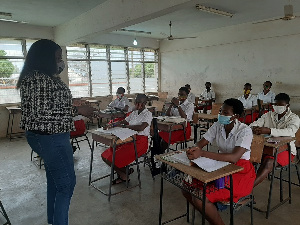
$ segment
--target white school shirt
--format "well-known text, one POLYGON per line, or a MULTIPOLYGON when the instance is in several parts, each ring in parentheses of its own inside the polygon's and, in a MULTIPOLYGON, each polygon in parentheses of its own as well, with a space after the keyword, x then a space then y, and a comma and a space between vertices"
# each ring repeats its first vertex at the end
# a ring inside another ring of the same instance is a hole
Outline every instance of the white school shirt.
POLYGON ((248 98, 246 100, 243 94, 242 96, 241 96, 237 99, 240 100, 242 102, 245 109, 249 109, 252 108, 252 107, 257 105, 257 97, 254 95, 249 94, 248 98))
POLYGON ((203 99, 206 100, 215 99, 215 94, 213 90, 210 90, 208 93, 207 90, 206 90, 199 96, 203 99))
POLYGON ((130 105, 129 101, 127 97, 123 96, 121 99, 117 98, 108 105, 110 107, 121 109, 124 109, 126 105, 128 106, 130 105))
POLYGON ((142 131, 140 131, 139 130, 138 135, 150 136, 150 128, 152 120, 152 113, 145 108, 140 114, 138 114, 138 110, 133 111, 129 116, 124 119, 130 124, 128 125, 140 125, 144 122, 145 122, 149 125, 142 131))
POLYGON ((263 91, 259 93, 258 92, 257 99, 263 100, 263 103, 274 103, 275 101, 275 93, 271 91, 270 91, 265 95, 263 91))
POLYGON ((204 135, 203 137, 208 141, 211 143, 215 141, 221 153, 232 153, 233 149, 237 146, 242 147, 246 149, 246 152, 242 155, 241 159, 250 160, 251 145, 253 137, 253 134, 251 128, 245 124, 235 119, 234 123, 235 123, 233 128, 229 134, 227 138, 226 137, 226 133, 224 125, 220 124, 219 122, 215 122, 208 130, 204 135))
POLYGON ((195 95, 194 94, 190 92, 187 98, 188 101, 194 104, 195 102, 195 95))
MULTIPOLYGON (((270 111, 269 112, 264 114, 256 121, 255 121, 248 126, 252 127, 254 126, 263 127, 267 127, 271 129, 271 136, 277 137, 282 136, 288 136, 295 137, 295 135, 298 130, 300 125, 300 121, 299 116, 291 112, 290 108, 289 108, 285 115, 279 120, 278 119, 278 114, 274 112, 270 111)), ((292 155, 296 155, 297 153, 295 145, 295 141, 294 141, 290 143, 291 151, 292 155)))
MULTIPOLYGON (((192 121, 192 118, 194 110, 194 104, 190 102, 186 99, 183 103, 179 105, 186 115, 188 121, 192 121)), ((176 108, 172 107, 170 112, 171 116, 180 116, 180 114, 178 110, 178 108, 176 108)))

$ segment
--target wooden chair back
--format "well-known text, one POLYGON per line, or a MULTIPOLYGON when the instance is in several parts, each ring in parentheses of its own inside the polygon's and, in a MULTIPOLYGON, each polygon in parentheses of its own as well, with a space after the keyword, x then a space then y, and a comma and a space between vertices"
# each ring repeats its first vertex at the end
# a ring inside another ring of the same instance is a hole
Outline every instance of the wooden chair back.
POLYGON ((165 103, 161 101, 157 101, 155 100, 153 101, 152 102, 152 107, 155 107, 155 111, 158 112, 162 112, 163 108, 165 103))
POLYGON ((197 106, 199 101, 199 97, 195 97, 195 104, 194 102, 195 106, 197 106))
POLYGON ((218 115, 221 107, 222 107, 223 104, 221 103, 213 103, 212 105, 211 114, 214 115, 218 115))
POLYGON ((260 135, 253 135, 252 143, 251 145, 251 149, 250 162, 253 163, 261 163, 261 160, 263 152, 265 139, 264 136, 260 135))
POLYGON ((168 92, 158 92, 158 97, 161 98, 166 99, 168 96, 168 92))

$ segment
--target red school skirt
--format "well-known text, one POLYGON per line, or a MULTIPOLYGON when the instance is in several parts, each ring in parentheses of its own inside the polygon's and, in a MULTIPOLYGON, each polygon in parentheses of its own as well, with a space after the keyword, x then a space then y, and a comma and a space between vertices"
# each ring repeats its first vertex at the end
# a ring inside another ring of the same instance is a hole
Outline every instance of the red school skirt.
MULTIPOLYGON (((171 138, 171 142, 169 143, 173 144, 179 141, 184 141, 184 134, 183 130, 175 130, 177 131, 172 131, 171 138)), ((163 131, 159 132, 160 137, 167 143, 169 142, 169 132, 168 132, 163 131)), ((190 138, 191 134, 191 127, 189 122, 188 121, 186 129, 186 139, 188 140, 190 138)))
MULTIPOLYGON (((282 151, 277 156, 277 163, 281 166, 283 167, 288 165, 289 163, 289 155, 288 146, 287 144, 280 147, 279 147, 278 151, 282 151), (284 150, 285 149, 287 150, 284 150)), ((263 160, 268 158, 273 159, 274 159, 273 155, 265 154, 263 154, 263 160)), ((269 147, 264 147, 264 152, 268 152, 268 150, 274 151, 273 150, 273 148, 269 147)), ((294 159, 295 155, 291 154, 291 163, 294 159)))
POLYGON ((252 119, 252 115, 246 115, 245 123, 244 121, 244 117, 239 118, 239 121, 248 125, 257 120, 257 119, 259 115, 259 113, 255 112, 253 114, 253 121, 252 119))
MULTIPOLYGON (((232 175, 233 183, 233 201, 236 202, 241 198, 249 195, 252 191, 254 183, 256 176, 255 170, 252 164, 249 160, 240 159, 235 165, 245 168, 241 171, 232 175)), ((225 188, 219 189, 215 186, 214 182, 210 182, 212 183, 207 184, 206 192, 206 196, 210 202, 214 203, 217 202, 230 202, 230 190, 225 188)), ((184 182, 184 185, 188 186, 188 188, 194 188, 203 189, 203 183, 197 179, 193 178, 192 183, 184 182)), ((225 181, 225 186, 230 187, 229 177, 225 181)))
MULTIPOLYGON (((131 163, 136 160, 134 146, 133 141, 128 143, 117 146, 115 156, 115 166, 119 168, 123 168, 131 163)), ((143 135, 136 135, 136 145, 138 157, 139 157, 147 152, 148 148, 148 137, 143 135)), ((107 149, 100 155, 104 158, 111 162, 112 162, 113 150, 112 146, 111 147, 107 149)))

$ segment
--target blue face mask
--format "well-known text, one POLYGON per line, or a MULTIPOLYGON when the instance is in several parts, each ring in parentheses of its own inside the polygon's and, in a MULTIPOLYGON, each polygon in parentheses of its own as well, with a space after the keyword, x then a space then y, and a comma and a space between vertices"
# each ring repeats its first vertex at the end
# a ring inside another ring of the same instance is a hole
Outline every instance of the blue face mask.
POLYGON ((218 114, 218 121, 220 124, 227 125, 231 123, 233 121, 230 120, 232 116, 226 116, 218 114))

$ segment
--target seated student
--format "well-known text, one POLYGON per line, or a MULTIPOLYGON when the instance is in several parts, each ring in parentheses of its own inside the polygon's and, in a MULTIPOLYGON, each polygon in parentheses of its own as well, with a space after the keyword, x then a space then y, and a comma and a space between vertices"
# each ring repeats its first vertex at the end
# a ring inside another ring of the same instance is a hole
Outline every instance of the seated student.
MULTIPOLYGON (((123 120, 108 125, 108 129, 112 127, 122 127, 129 128, 133 130, 138 131, 138 135, 136 135, 136 142, 138 157, 146 153, 148 149, 148 137, 150 134, 150 127, 152 120, 152 115, 145 107, 147 100, 147 96, 143 94, 138 94, 135 100, 135 110, 127 117, 123 120)), ((118 178, 113 181, 113 184, 117 184, 119 183, 126 182, 126 179, 130 180, 126 175, 126 166, 133 162, 135 159, 135 153, 134 146, 133 142, 132 142, 117 146, 115 157, 115 164, 114 168, 118 175, 118 178)), ((101 155, 104 162, 110 166, 112 161, 113 151, 114 149, 110 148, 105 151, 101 155)), ((131 174, 133 172, 133 168, 129 173, 131 174)))
POLYGON ((263 104, 272 104, 274 103, 275 93, 270 90, 272 86, 272 85, 271 81, 265 81, 263 85, 263 89, 264 88, 262 92, 258 93, 257 98, 258 100, 262 100, 263 102, 263 104))
MULTIPOLYGON (((187 121, 192 121, 192 118, 194 110, 194 104, 188 101, 187 99, 188 93, 188 89, 185 87, 181 87, 178 94, 178 98, 174 98, 172 99, 172 103, 167 110, 166 113, 167 116, 179 116, 187 119, 187 121)), ((178 141, 184 141, 184 134, 183 130, 178 130, 176 131, 172 131, 171 140, 170 144, 173 144, 178 141)), ((167 148, 169 139, 169 133, 164 131, 159 132, 159 134, 162 139, 162 149, 164 150, 167 148)), ((186 139, 189 139, 191 135, 191 127, 189 122, 188 122, 186 128, 186 139)))
POLYGON ((203 109, 206 114, 207 109, 208 110, 211 110, 212 106, 212 102, 216 101, 215 100, 215 94, 213 90, 211 88, 211 84, 210 82, 206 82, 205 85, 206 89, 205 91, 201 93, 200 98, 201 99, 205 101, 206 101, 207 106, 205 107, 201 107, 199 108, 198 106, 198 110, 201 109, 203 109))
POLYGON ((188 89, 189 93, 187 99, 188 101, 194 104, 195 104, 195 95, 191 92, 191 88, 189 84, 187 84, 184 86, 188 89))
MULTIPOLYGON (((249 124, 257 119, 258 115, 258 113, 253 111, 257 105, 257 98, 255 95, 251 95, 250 93, 252 89, 251 90, 251 85, 250 83, 246 83, 244 86, 244 95, 241 96, 237 99, 240 100, 242 102, 245 110, 246 116, 245 123, 248 124, 249 124), (250 113, 249 115, 249 110, 253 110, 250 113), (252 122, 252 118, 253 116, 253 120, 252 122)), ((244 122, 244 118, 240 118, 240 122, 244 122)))
POLYGON ((108 107, 114 108, 120 110, 127 112, 129 108, 129 102, 128 98, 124 96, 125 90, 123 87, 119 87, 117 90, 116 95, 117 93, 117 98, 108 105, 108 107))
MULTIPOLYGON (((187 151, 187 155, 190 160, 202 157, 206 157, 211 159, 233 163, 244 168, 243 170, 232 175, 233 181, 233 201, 236 202, 242 197, 249 195, 253 188, 253 184, 256 176, 254 167, 249 160, 250 158, 251 144, 253 136, 251 129, 246 125, 236 119, 243 113, 243 105, 238 99, 228 99, 224 101, 218 117, 218 121, 211 126, 201 140, 197 144, 196 146, 191 148, 187 151), (219 149, 219 153, 216 153, 202 150, 205 146, 215 141, 219 149)), ((209 223, 210 224, 220 225, 224 223, 221 218, 214 203, 219 202, 230 202, 230 192, 227 188, 220 189, 216 188, 212 182, 207 188, 205 208, 206 215, 205 216, 209 223)), ((194 197, 189 192, 182 191, 185 198, 198 210, 202 213, 202 201, 194 197)), ((194 178, 191 184, 186 183, 186 185, 190 185, 193 187, 202 188, 203 187, 201 182, 195 179, 194 178)))
MULTIPOLYGON (((290 98, 286 93, 281 93, 275 96, 275 103, 273 106, 274 112, 270 111, 254 122, 250 125, 254 134, 265 134, 270 135, 275 137, 284 136, 288 136, 295 137, 296 132, 299 128, 300 119, 297 115, 291 112, 289 105, 290 98)), ((273 169, 274 157, 272 156, 264 156, 260 168, 258 169, 257 176, 254 186, 255 186, 262 182, 273 169)), ((277 155, 277 165, 285 166, 288 165, 289 161, 288 151, 283 151, 277 155)), ((291 142, 290 145, 292 155, 291 160, 293 160, 296 154, 296 148, 294 142, 291 142)), ((287 149, 287 145, 283 147, 287 149)))

